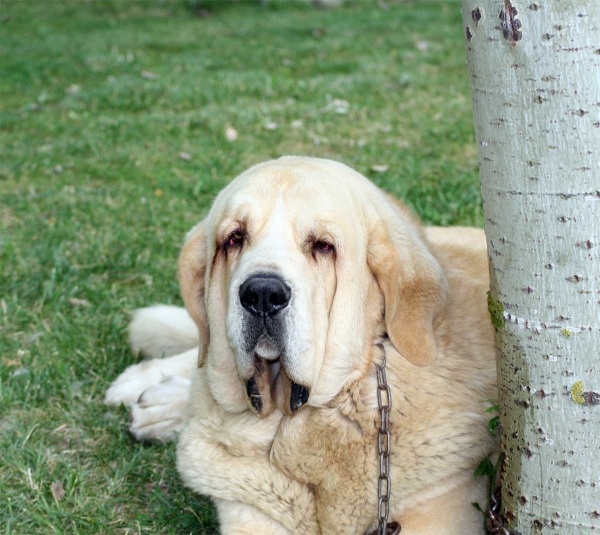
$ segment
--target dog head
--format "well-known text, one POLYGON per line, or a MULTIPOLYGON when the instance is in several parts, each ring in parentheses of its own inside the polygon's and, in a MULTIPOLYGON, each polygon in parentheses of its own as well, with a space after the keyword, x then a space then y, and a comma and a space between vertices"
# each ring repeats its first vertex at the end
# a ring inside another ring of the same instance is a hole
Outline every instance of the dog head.
POLYGON ((201 362, 206 364, 213 396, 228 410, 238 412, 250 407, 261 416, 267 416, 276 406, 291 415, 307 402, 317 407, 328 402, 349 382, 366 372, 374 337, 386 330, 401 355, 417 366, 434 362, 437 352, 434 328, 445 301, 446 283, 442 269, 426 245, 419 222, 399 203, 386 195, 360 174, 337 162, 309 158, 287 157, 255 166, 238 177, 220 193, 207 217, 188 234, 179 262, 180 283, 186 307, 199 328, 203 344, 201 362))

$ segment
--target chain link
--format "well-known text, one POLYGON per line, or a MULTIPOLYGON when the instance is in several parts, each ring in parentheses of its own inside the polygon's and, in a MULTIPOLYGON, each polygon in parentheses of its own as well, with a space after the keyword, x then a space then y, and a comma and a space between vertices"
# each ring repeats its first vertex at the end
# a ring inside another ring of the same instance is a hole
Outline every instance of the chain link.
POLYGON ((377 379, 378 384, 377 391, 377 396, 380 419, 380 424, 378 430, 379 473, 378 482, 378 528, 370 535, 398 535, 402 529, 398 522, 388 522, 389 516, 389 504, 391 493, 390 462, 391 446, 392 442, 389 427, 389 414, 392 407, 392 398, 390 389, 387 383, 385 368, 386 363, 384 346, 381 344, 376 344, 383 352, 382 365, 376 365, 377 379))
POLYGON ((486 513, 486 527, 488 534, 495 535, 521 535, 516 531, 507 529, 504 525, 504 520, 500 513, 501 507, 501 486, 497 484, 490 494, 490 504, 486 513))
MULTIPOLYGON (((385 371, 386 363, 384 344, 376 344, 382 350, 382 365, 376 365, 377 380, 378 384, 377 391, 377 398, 380 417, 380 424, 378 430, 379 475, 378 480, 378 528, 369 535, 398 535, 401 531, 401 525, 397 522, 388 522, 389 516, 389 504, 391 493, 390 461, 391 447, 391 434, 389 428, 389 416, 392 406, 392 398, 385 371)), ((486 528, 489 535, 520 535, 518 531, 507 529, 504 525, 504 520, 500 513, 501 505, 501 488, 499 484, 492 489, 490 496, 490 504, 486 512, 486 528)))

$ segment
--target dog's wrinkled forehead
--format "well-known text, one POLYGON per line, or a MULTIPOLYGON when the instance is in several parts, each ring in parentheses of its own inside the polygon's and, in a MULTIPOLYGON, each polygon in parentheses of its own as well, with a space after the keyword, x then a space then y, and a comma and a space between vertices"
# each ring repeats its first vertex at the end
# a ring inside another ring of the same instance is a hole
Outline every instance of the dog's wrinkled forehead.
POLYGON ((331 202, 337 193, 344 197, 334 177, 330 176, 317 169, 312 170, 285 166, 267 167, 248 171, 236 179, 223 193, 225 209, 231 211, 247 203, 266 213, 270 213, 278 200, 284 199, 289 204, 308 210, 314 207, 319 211, 324 211, 331 208, 331 202))
POLYGON ((211 218, 216 237, 220 238, 232 229, 232 225, 239 223, 248 226, 247 230, 256 235, 262 232, 275 218, 282 231, 287 227, 293 227, 296 239, 302 239, 300 235, 323 231, 317 224, 322 223, 325 227, 342 226, 352 223, 352 216, 356 211, 356 197, 351 183, 345 183, 336 176, 321 169, 294 165, 284 165, 258 166, 241 175, 222 191, 214 203, 211 218))

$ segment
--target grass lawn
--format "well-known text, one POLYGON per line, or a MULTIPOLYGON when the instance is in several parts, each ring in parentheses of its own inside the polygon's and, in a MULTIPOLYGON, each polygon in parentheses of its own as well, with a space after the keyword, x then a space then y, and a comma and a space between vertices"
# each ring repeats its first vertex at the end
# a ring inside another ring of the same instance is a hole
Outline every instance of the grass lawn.
POLYGON ((193 0, 3 1, 0 5, 1 59, 0 90, 1 127, 0 352, 0 534, 69 533, 150 533, 159 534, 216 533, 215 515, 208 501, 185 490, 177 479, 173 447, 135 444, 128 435, 126 410, 111 411, 101 403, 108 384, 134 359, 126 346, 126 324, 133 308, 154 303, 181 303, 176 278, 176 259, 185 232, 203 216, 216 192, 251 164, 284 154, 302 154, 340 159, 406 201, 427 223, 483 225, 459 3, 450 1, 391 4, 386 10, 371 2, 356 2, 328 12, 274 0, 262 7, 259 3, 209 4, 208 17, 193 0), (236 128, 237 140, 227 141, 225 129, 236 128))

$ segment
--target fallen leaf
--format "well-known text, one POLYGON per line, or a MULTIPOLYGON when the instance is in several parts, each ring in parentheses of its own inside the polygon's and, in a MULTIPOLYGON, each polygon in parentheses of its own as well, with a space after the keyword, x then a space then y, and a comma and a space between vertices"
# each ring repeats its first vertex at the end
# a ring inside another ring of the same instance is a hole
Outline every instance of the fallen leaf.
POLYGON ((385 165, 373 165, 372 167, 371 165, 371 170, 375 172, 381 173, 386 172, 389 168, 389 166, 385 165))
POLYGON ((69 304, 75 307, 80 306, 89 306, 90 302, 89 301, 85 299, 75 298, 69 298, 68 300, 69 304))
POLYGON ((178 155, 179 158, 185 160, 185 161, 189 161, 193 158, 192 157, 189 153, 184 152, 180 152, 178 155))
POLYGON ((238 139, 238 133, 236 129, 232 127, 228 127, 225 131, 225 137, 227 141, 232 142, 238 139))
POLYGON ((21 376, 30 374, 30 370, 26 368, 22 367, 15 370, 11 373, 9 377, 11 378, 15 378, 21 376))
POLYGON ((141 73, 142 78, 148 79, 152 80, 157 79, 160 77, 158 75, 150 71, 143 70, 141 73))
POLYGON ((82 381, 78 381, 71 384, 71 396, 81 398, 82 396, 83 388, 84 384, 82 381))
POLYGON ((26 344, 30 344, 33 343, 43 336, 45 334, 42 332, 36 332, 26 337, 25 340, 24 340, 26 344))
POLYGON ((164 194, 163 190, 159 189, 156 189, 154 193, 156 197, 162 197, 164 194))
POLYGON ((336 113, 341 114, 347 114, 349 109, 349 104, 346 100, 335 99, 334 102, 334 108, 336 113))
POLYGON ((51 491, 54 498, 57 502, 61 500, 65 497, 65 491, 62 482, 58 481, 56 481, 51 484, 51 491))
POLYGON ((326 106, 320 110, 323 112, 333 111, 338 114, 347 114, 349 110, 350 105, 348 101, 341 99, 330 99, 328 96, 328 102, 326 106))

